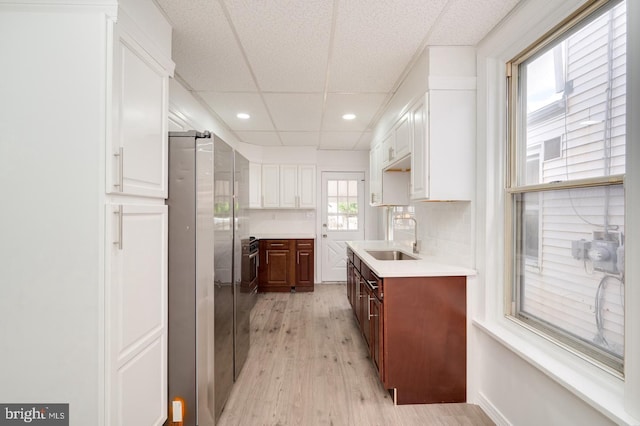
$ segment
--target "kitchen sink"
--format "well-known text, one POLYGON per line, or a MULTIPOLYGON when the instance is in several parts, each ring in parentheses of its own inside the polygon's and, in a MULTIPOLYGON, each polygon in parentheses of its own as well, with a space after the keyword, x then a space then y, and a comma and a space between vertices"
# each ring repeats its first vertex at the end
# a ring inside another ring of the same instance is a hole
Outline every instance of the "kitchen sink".
POLYGON ((392 250, 370 250, 372 251, 367 250, 367 253, 373 257, 378 260, 417 260, 417 258, 406 253, 400 251, 392 250))

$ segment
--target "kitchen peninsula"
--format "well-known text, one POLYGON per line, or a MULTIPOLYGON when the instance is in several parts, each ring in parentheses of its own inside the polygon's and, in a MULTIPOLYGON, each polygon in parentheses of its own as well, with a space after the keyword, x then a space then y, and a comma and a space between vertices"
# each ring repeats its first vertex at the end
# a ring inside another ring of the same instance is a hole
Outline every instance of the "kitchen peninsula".
POLYGON ((347 295, 364 338, 369 348, 371 358, 385 389, 389 390, 397 404, 466 402, 466 293, 467 277, 475 275, 475 271, 471 269, 437 262, 431 257, 412 253, 410 245, 391 241, 359 241, 347 243, 347 295))

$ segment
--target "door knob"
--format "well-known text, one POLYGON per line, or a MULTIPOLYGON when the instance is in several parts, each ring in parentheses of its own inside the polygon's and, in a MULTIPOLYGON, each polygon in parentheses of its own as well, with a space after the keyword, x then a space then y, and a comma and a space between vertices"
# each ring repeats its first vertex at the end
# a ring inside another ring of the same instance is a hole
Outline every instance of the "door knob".
POLYGON ((327 238, 327 234, 323 234, 322 236, 323 238, 327 238))

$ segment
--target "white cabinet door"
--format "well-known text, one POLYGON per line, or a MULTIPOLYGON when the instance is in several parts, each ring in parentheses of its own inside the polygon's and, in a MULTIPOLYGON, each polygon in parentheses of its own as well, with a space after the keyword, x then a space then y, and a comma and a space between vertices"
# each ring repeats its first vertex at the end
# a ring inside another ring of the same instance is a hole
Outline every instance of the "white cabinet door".
POLYGON ((425 96, 412 106, 410 111, 411 117, 412 144, 411 155, 411 200, 429 198, 429 172, 428 125, 428 93, 425 96))
POLYGON ((395 146, 391 161, 400 160, 411 152, 411 135, 412 137, 410 122, 411 112, 408 112, 403 116, 395 127, 395 146))
POLYGON ((107 249, 106 310, 105 314, 107 383, 108 424, 127 425, 161 425, 167 412, 167 207, 163 205, 107 205, 107 249))
POLYGON ((382 143, 378 143, 370 150, 370 205, 378 205, 381 201, 381 191, 382 187, 381 176, 382 165, 380 160, 381 158, 382 143))
POLYGON ((298 207, 298 166, 294 165, 280 165, 280 207, 285 208, 294 208, 298 207))
POLYGON ((316 205, 316 169, 314 165, 300 165, 298 168, 298 208, 314 208, 316 205))
POLYGON ((428 198, 432 200, 472 200, 475 192, 475 174, 476 103, 475 90, 432 90, 429 94, 429 123, 427 139, 428 143, 429 179, 428 198))
POLYGON ((262 208, 262 169, 261 164, 250 162, 249 165, 249 208, 262 208))
POLYGON ((386 136, 381 145, 381 165, 383 169, 392 163, 394 157, 395 141, 395 132, 392 131, 389 135, 386 136))
POLYGON ((111 68, 113 76, 111 95, 111 125, 107 124, 111 143, 107 153, 107 174, 106 189, 107 193, 118 193, 163 198, 167 198, 167 181, 168 73, 126 33, 119 31, 116 26, 113 35, 113 52, 111 68))
POLYGON ((265 208, 276 208, 280 207, 280 187, 279 189, 280 181, 280 167, 276 164, 262 164, 262 206, 265 208))

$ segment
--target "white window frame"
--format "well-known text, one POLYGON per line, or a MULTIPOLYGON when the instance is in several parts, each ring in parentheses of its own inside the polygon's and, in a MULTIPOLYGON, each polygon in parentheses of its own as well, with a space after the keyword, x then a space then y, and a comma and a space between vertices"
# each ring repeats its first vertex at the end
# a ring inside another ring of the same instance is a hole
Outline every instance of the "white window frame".
MULTIPOLYGON (((624 175, 604 175, 600 177, 584 179, 574 179, 556 183, 543 182, 534 184, 519 181, 518 173, 525 164, 520 164, 518 159, 524 146, 525 135, 523 130, 525 126, 520 124, 528 121, 528 114, 521 102, 519 74, 519 67, 535 55, 553 45, 577 27, 590 20, 591 16, 600 15, 602 10, 609 10, 619 2, 616 0, 600 0, 583 9, 562 23, 507 64, 507 72, 509 96, 507 105, 509 117, 507 183, 505 199, 507 226, 505 233, 508 237, 505 246, 507 262, 507 290, 509 301, 505 307, 506 314, 526 326, 567 350, 575 353, 602 368, 611 369, 610 373, 624 375, 623 363, 624 359, 608 354, 595 345, 585 340, 572 337, 560 324, 545 323, 520 308, 521 286, 517 277, 518 273, 516 265, 519 255, 515 242, 516 229, 524 226, 524 220, 521 224, 516 218, 519 214, 516 207, 516 199, 524 194, 562 191, 566 190, 619 185, 624 184, 624 175)), ((542 143, 542 152, 544 160, 545 139, 542 143)))
MULTIPOLYGON (((615 423, 622 424, 638 422, 640 415, 640 356, 626 357, 624 380, 610 374, 579 357, 560 348, 535 332, 512 321, 504 312, 508 297, 506 286, 505 232, 503 226, 506 220, 504 189, 506 185, 506 104, 507 92, 505 84, 506 74, 505 64, 557 24, 582 6, 584 0, 569 0, 549 6, 549 2, 534 0, 520 5, 499 30, 495 31, 482 41, 478 47, 478 174, 476 249, 477 285, 480 291, 478 301, 470 306, 473 326, 561 386, 615 423)), ((640 139, 640 120, 628 120, 627 125, 627 166, 625 188, 625 214, 627 218, 640 217, 640 145, 628 142, 640 139)), ((627 2, 627 92, 640 91, 640 2, 627 2)), ((640 354, 640 286, 629 286, 625 293, 626 318, 625 345, 627 353, 640 354)), ((626 233, 637 238, 628 238, 626 242, 626 258, 633 259, 640 255, 640 221, 627 220, 626 233)), ((640 262, 626 263, 626 279, 630 282, 640 281, 640 262)), ((627 117, 640 116, 640 99, 628 99, 627 117)), ((489 412, 496 407, 484 403, 481 393, 474 398, 489 412)))

